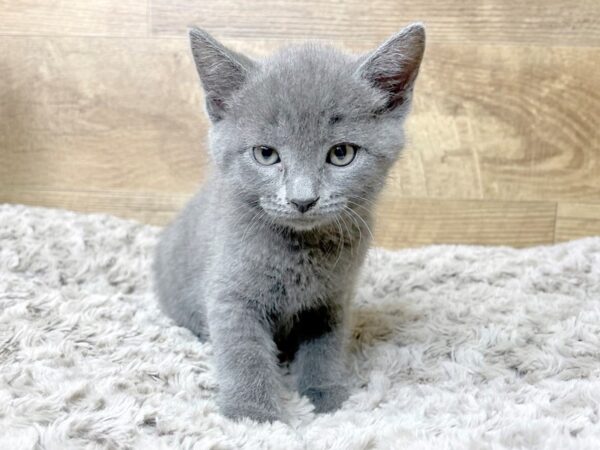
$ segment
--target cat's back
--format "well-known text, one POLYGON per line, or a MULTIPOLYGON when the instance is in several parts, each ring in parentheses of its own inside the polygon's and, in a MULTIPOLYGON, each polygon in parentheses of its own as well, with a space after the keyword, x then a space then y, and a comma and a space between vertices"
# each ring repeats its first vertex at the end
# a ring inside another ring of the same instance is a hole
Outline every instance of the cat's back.
POLYGON ((204 297, 203 288, 207 270, 210 266, 214 254, 213 247, 215 230, 220 229, 217 222, 218 216, 214 210, 214 202, 207 186, 195 195, 170 225, 161 232, 157 243, 153 267, 156 293, 162 310, 179 324, 189 328, 201 337, 204 333, 204 323, 205 307, 200 302, 204 297))
POLYGON ((187 204, 175 219, 160 234, 157 246, 156 259, 156 267, 162 269, 175 268, 179 271, 184 271, 187 266, 194 265, 197 270, 199 265, 203 265, 210 252, 209 230, 214 230, 214 223, 211 224, 211 215, 212 200, 209 192, 206 188, 199 191, 187 204), (198 258, 198 253, 202 254, 202 258, 198 258))

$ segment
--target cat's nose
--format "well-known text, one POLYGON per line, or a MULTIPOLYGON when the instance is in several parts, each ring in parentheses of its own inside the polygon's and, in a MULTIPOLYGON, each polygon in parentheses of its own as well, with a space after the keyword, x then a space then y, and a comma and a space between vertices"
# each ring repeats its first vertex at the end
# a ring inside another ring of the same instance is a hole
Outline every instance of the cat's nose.
POLYGON ((293 199, 289 200, 291 204, 292 204, 297 208, 300 213, 304 213, 314 206, 316 204, 320 197, 315 197, 317 198, 301 199, 293 199))

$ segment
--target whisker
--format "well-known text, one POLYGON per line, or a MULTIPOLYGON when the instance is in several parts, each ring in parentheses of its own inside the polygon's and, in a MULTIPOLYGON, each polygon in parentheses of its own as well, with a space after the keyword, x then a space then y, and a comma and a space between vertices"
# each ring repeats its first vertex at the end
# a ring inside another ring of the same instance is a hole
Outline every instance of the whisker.
POLYGON ((244 204, 246 203, 240 205, 232 211, 229 212, 229 216, 234 216, 234 213, 238 213, 241 209, 241 214, 237 217, 235 221, 232 225, 232 228, 234 228, 244 219, 251 213, 255 212, 254 208, 259 206, 257 201, 250 204, 244 204))
MULTIPOLYGON (((375 241, 375 239, 368 224, 367 223, 362 217, 359 213, 349 208, 349 211, 353 213, 355 215, 364 223, 367 228, 368 231, 371 236, 372 241, 375 241)), ((371 250, 373 257, 379 259, 381 255, 381 253, 378 248, 379 247, 373 246, 372 245, 371 250)), ((349 200, 348 201, 348 202, 356 205, 361 207, 367 211, 370 215, 374 214, 369 209, 363 206, 349 200)))
POLYGON ((369 215, 373 215, 373 210, 368 208, 365 206, 359 203, 355 202, 351 200, 347 200, 348 203, 361 208, 366 211, 369 215))
POLYGON ((348 213, 348 209, 349 211, 351 209, 347 206, 345 206, 343 211, 356 227, 359 233, 359 248, 361 247, 362 241, 362 231, 360 225, 353 216, 348 213))
POLYGON ((338 254, 335 262, 333 266, 333 270, 336 267, 339 260, 341 256, 343 244, 344 237, 343 235, 343 231, 337 217, 334 217, 336 226, 337 227, 339 228, 340 236, 339 240, 338 241, 338 247, 337 252, 338 254))
POLYGON ((342 209, 342 214, 339 215, 339 218, 341 222, 342 222, 347 233, 350 241, 350 250, 352 257, 354 254, 354 248, 353 244, 354 240, 351 232, 345 220, 344 219, 343 211, 342 209))
POLYGON ((348 208, 348 211, 353 214, 364 223, 365 226, 370 235, 372 240, 374 241, 374 237, 372 232, 367 222, 355 211, 350 208, 348 208))
POLYGON ((362 209, 370 214, 373 214, 375 209, 377 206, 375 203, 365 198, 359 197, 357 197, 369 203, 366 205, 354 200, 348 199, 347 202, 348 203, 355 206, 362 208, 362 209))
POLYGON ((264 210, 259 210, 251 219, 242 236, 241 241, 244 242, 247 234, 254 226, 260 219, 259 214, 262 218, 262 215, 266 214, 264 210), (258 220, 254 220, 258 218, 258 220))

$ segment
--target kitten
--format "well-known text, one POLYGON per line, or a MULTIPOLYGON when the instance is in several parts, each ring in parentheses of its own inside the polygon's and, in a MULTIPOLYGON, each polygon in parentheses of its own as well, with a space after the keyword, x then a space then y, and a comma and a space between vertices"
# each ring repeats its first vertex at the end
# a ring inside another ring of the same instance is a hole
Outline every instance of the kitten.
POLYGON ((409 110, 414 83, 424 51, 425 34, 422 25, 413 23, 370 54, 354 57, 315 43, 286 48, 266 59, 254 60, 228 49, 202 30, 190 29, 192 52, 205 93, 206 109, 211 122, 210 147, 214 167, 211 176, 174 222, 160 236, 154 267, 157 292, 162 311, 203 339, 211 338, 218 377, 220 411, 230 418, 248 417, 260 421, 282 420, 279 362, 288 360, 300 393, 310 399, 319 413, 337 409, 348 396, 344 372, 344 348, 348 311, 356 276, 367 251, 374 201, 403 145, 403 122, 409 110))

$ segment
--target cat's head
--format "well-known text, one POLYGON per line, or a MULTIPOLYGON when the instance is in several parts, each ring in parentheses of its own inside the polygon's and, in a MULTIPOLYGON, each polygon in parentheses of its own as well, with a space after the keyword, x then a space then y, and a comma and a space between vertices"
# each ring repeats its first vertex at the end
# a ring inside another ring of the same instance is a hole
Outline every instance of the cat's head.
POLYGON ((424 51, 425 31, 419 23, 404 29, 371 53, 360 56, 347 55, 332 48, 312 43, 285 48, 267 59, 255 60, 229 50, 205 32, 197 29, 190 29, 191 48, 205 93, 206 109, 212 123, 210 142, 219 177, 230 185, 243 201, 263 212, 268 220, 298 229, 310 229, 352 212, 364 216, 382 185, 388 171, 404 146, 403 122, 409 110, 413 87, 424 51))

